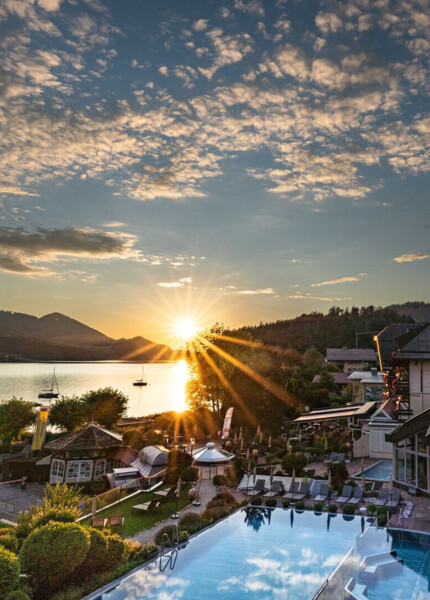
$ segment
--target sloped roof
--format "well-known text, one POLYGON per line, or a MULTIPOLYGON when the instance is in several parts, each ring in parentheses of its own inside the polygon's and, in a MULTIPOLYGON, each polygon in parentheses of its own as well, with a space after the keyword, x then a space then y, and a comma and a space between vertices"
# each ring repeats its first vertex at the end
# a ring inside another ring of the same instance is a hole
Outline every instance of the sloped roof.
POLYGON ((370 362, 377 362, 377 357, 376 353, 374 349, 361 348, 359 349, 337 348, 327 348, 326 357, 327 361, 343 362, 347 361, 370 362))
POLYGON ((378 353, 379 364, 382 370, 391 369, 393 365, 393 358, 399 350, 400 350, 416 337, 421 330, 425 327, 421 324, 407 323, 395 323, 387 326, 379 333, 375 337, 378 353))
POLYGON ((397 442, 421 432, 426 432, 430 426, 430 409, 428 409, 412 417, 398 427, 390 434, 386 434, 386 440, 390 442, 397 442))
POLYGON ((202 464, 213 464, 227 462, 233 459, 234 455, 222 449, 216 448, 214 443, 210 442, 203 448, 199 449, 193 453, 192 457, 194 462, 202 464))
POLYGON ((428 325, 413 337, 414 338, 399 349, 401 350, 395 353, 395 359, 400 358, 412 359, 417 358, 430 358, 430 325, 428 325))
POLYGON ((110 448, 122 445, 122 436, 104 429, 94 424, 90 424, 79 430, 72 432, 45 445, 44 448, 52 450, 93 450, 110 448))
POLYGON ((364 416, 371 412, 375 409, 377 403, 373 401, 357 404, 351 404, 344 406, 329 408, 318 409, 302 415, 293 421, 297 423, 306 422, 313 422, 344 419, 348 417, 357 416, 364 416))
MULTIPOLYGON (((343 372, 329 372, 330 376, 332 376, 334 380, 334 383, 338 385, 346 385, 349 383, 348 378, 348 374, 343 372)), ((318 374, 313 377, 312 383, 319 383, 321 380, 321 375, 318 374)))

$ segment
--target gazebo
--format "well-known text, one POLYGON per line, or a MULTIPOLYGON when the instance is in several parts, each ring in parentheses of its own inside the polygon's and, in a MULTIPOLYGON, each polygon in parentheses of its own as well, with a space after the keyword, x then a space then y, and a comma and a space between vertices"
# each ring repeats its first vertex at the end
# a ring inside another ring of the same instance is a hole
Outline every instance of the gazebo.
POLYGON ((217 473, 218 473, 218 467, 222 466, 222 474, 226 465, 236 457, 223 449, 217 448, 213 442, 208 442, 206 446, 195 451, 192 456, 193 461, 193 465, 202 468, 209 467, 209 479, 211 476, 211 470, 214 465, 217 473))

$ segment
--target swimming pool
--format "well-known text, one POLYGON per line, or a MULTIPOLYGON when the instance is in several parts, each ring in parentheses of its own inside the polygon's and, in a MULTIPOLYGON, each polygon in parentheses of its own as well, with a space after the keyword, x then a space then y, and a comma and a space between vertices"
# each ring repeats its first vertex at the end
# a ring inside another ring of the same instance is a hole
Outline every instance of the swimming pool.
POLYGON ((312 512, 252 507, 248 510, 238 512, 192 539, 184 549, 179 551, 173 571, 168 564, 165 571, 161 572, 157 561, 122 580, 117 587, 99 596, 99 600, 180 600, 216 599, 241 600, 245 597, 250 600, 310 600, 325 580, 332 572, 355 542, 355 538, 367 525, 365 518, 323 514, 317 515, 312 512))
MULTIPOLYGON (((392 462, 389 460, 382 460, 364 469, 364 473, 366 480, 373 481, 388 481, 391 479, 393 470, 392 467, 392 462)), ((362 477, 362 472, 360 471, 353 476, 354 479, 358 479, 362 477)))

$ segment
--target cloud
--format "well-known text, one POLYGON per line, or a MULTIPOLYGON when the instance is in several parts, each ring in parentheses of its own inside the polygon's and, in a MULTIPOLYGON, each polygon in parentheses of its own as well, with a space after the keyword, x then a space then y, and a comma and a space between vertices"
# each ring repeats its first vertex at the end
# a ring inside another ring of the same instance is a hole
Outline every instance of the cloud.
POLYGON ((393 258, 394 261, 398 263, 407 263, 422 260, 429 258, 429 254, 425 252, 420 252, 418 253, 404 254, 400 256, 393 258))
POLYGON ((52 275, 56 274, 39 263, 51 263, 61 260, 89 259, 94 260, 103 260, 115 258, 124 258, 139 259, 139 254, 133 247, 135 239, 132 235, 107 232, 89 228, 77 227, 62 229, 47 229, 39 227, 36 231, 29 231, 23 228, 0 227, 0 268, 6 271, 24 274, 41 274, 52 275))
POLYGON ((299 294, 290 295, 286 296, 290 299, 305 300, 314 300, 328 302, 341 301, 345 301, 352 300, 352 297, 324 297, 312 296, 314 295, 308 293, 304 294, 297 293, 299 294))
POLYGON ((356 282, 360 280, 360 276, 345 276, 347 277, 343 277, 331 280, 321 282, 313 284, 312 283, 310 287, 315 288, 322 287, 322 286, 339 284, 352 282, 356 282))
POLYGON ((253 51, 253 41, 250 35, 246 33, 236 34, 231 35, 223 34, 223 29, 217 28, 207 32, 207 36, 210 40, 215 50, 215 58, 212 65, 207 68, 199 67, 200 73, 210 79, 221 68, 242 61, 244 57, 253 51))
POLYGON ((103 224, 103 227, 108 228, 112 228, 123 227, 125 224, 123 222, 117 221, 110 221, 112 222, 107 222, 103 224))
POLYGON ((208 24, 208 20, 206 19, 200 19, 196 21, 195 21, 192 26, 195 31, 200 32, 205 30, 206 29, 207 29, 208 24))
POLYGON ((251 15, 255 15, 260 17, 264 17, 265 13, 263 6, 260 0, 234 0, 234 9, 247 13, 251 15))
POLYGON ((261 288, 251 289, 247 288, 243 289, 239 288, 236 286, 230 285, 219 289, 220 292, 224 294, 243 295, 247 296, 262 295, 273 295, 277 292, 272 288, 261 288))
POLYGON ((192 283, 192 278, 190 277, 184 277, 186 278, 182 278, 177 281, 169 282, 161 282, 157 283, 158 287, 169 288, 180 288, 189 287, 192 283))

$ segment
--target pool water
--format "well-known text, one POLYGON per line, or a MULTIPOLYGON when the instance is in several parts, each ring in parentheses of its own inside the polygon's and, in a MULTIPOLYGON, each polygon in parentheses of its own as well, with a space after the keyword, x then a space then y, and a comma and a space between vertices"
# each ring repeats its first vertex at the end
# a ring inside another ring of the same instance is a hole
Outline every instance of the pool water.
MULTIPOLYGON (((391 479, 393 470, 392 467, 392 462, 389 460, 382 460, 367 468, 363 470, 366 480, 381 481, 388 481, 391 479)), ((361 471, 352 476, 356 479, 361 478, 362 473, 361 471)))
MULTIPOLYGON (((301 511, 252 507, 246 511, 240 511, 192 539, 186 547, 177 554, 177 559, 173 569, 168 565, 162 573, 157 561, 122 580, 117 587, 99 596, 99 600, 184 600, 203 598, 207 600, 217 599, 240 600, 244 598, 251 600, 309 600, 333 571, 351 547, 355 545, 356 536, 368 525, 363 518, 355 518, 301 511)), ((163 559, 163 565, 167 563, 167 559, 163 559)))
POLYGON ((404 563, 402 574, 379 582, 372 586, 368 586, 367 593, 369 600, 430 600, 430 545, 430 536, 426 536, 428 544, 423 543, 413 540, 413 534, 406 532, 392 532, 393 538, 393 544, 392 549, 396 551, 399 558, 403 559, 404 563))

